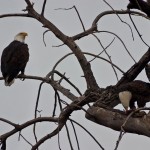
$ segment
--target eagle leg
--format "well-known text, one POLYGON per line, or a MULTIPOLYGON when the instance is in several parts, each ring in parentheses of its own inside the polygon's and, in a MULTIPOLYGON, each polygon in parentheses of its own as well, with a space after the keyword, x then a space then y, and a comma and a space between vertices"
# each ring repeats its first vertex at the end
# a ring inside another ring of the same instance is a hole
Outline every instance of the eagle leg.
POLYGON ((23 81, 25 80, 25 75, 22 71, 18 76, 22 82, 23 81))

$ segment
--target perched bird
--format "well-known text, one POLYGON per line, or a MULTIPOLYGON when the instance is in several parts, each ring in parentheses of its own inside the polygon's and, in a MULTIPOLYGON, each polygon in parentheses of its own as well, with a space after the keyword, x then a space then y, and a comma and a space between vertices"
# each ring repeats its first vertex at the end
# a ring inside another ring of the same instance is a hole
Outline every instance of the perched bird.
POLYGON ((20 71, 22 75, 23 73, 24 75, 26 65, 29 59, 29 56, 28 45, 23 42, 25 42, 25 38, 28 34, 24 32, 20 32, 22 33, 19 33, 15 36, 14 41, 13 41, 3 50, 1 58, 1 71, 5 81, 5 85, 7 86, 11 86, 14 82, 15 79, 19 73, 20 71))
POLYGON ((135 102, 137 102, 137 106, 139 107, 143 107, 147 104, 146 103, 150 101, 150 83, 147 83, 139 80, 135 80, 135 81, 130 82, 122 85, 118 87, 117 92, 118 90, 118 93, 119 99, 121 103, 125 109, 125 110, 127 113, 129 106, 131 110, 135 109, 136 108, 135 106, 135 102))
POLYGON ((150 0, 147 0, 147 2, 143 0, 129 0, 129 4, 127 6, 128 9, 137 9, 147 14, 148 17, 150 17, 150 0))

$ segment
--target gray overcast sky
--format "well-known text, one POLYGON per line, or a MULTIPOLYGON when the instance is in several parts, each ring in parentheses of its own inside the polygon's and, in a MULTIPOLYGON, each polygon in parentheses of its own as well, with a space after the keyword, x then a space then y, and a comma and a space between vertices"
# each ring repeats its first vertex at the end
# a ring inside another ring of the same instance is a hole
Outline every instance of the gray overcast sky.
MULTIPOLYGON (((66 46, 58 47, 51 47, 62 43, 49 31, 45 36, 45 41, 47 45, 46 48, 42 40, 42 35, 45 30, 39 22, 30 18, 11 17, 13 18, 4 18, 0 19, 0 38, 1 52, 13 39, 17 33, 23 31, 28 32, 29 35, 26 40, 30 49, 30 60, 26 68, 26 74, 30 75, 45 76, 59 59, 70 51, 66 46)), ((74 10, 70 10, 66 11, 62 10, 53 10, 57 8, 69 8, 75 5, 79 12, 84 23, 86 29, 90 27, 92 22, 97 15, 103 11, 111 9, 101 0, 48 0, 46 7, 46 17, 53 23, 63 32, 67 35, 71 36, 82 32, 82 27, 74 10)), ((1 102, 0 109, 0 117, 5 118, 16 123, 22 123, 34 117, 34 111, 38 88, 40 81, 26 80, 23 82, 17 79, 11 87, 5 87, 3 81, 0 81, 0 88, 1 92, 0 97, 1 102)), ((106 31, 106 30, 111 31, 120 36, 135 59, 137 61, 146 52, 147 48, 141 41, 134 29, 128 15, 121 16, 123 20, 128 22, 132 27, 135 39, 133 42, 130 30, 128 26, 120 21, 115 15, 110 15, 102 18, 98 24, 98 29, 106 31)), ((101 126, 89 121, 84 118, 84 113, 80 111, 73 113, 72 118, 84 125, 98 140, 106 150, 110 150, 114 149, 119 133, 110 129, 101 126)), ((79 76, 83 75, 75 56, 70 56, 60 64, 56 69, 63 73, 66 72, 66 76, 70 78, 77 87, 80 87, 82 92, 86 90, 84 79, 79 76)), ((101 87, 105 87, 116 83, 117 81, 114 73, 109 64, 101 60, 96 60, 91 63, 96 79, 101 87)), ((113 62, 125 71, 134 63, 128 55, 120 41, 116 38, 112 45, 108 48, 108 52, 111 56, 113 62)), ((121 150, 131 149, 142 150, 149 150, 149 139, 143 136, 126 134, 123 138, 118 149, 121 150)), ((42 110, 41 115, 44 116, 50 116, 52 113, 54 101, 53 90, 50 86, 45 84, 42 89, 39 106, 38 110, 42 110)), ((24 9, 26 5, 24 0, 0 0, 0 14, 11 13, 20 13, 22 9, 24 9)), ((96 39, 91 36, 89 36, 77 41, 77 43, 83 51, 90 52, 98 54, 102 49, 96 39)), ((93 149, 97 150, 99 148, 89 136, 82 129, 77 127, 80 144, 82 150, 89 149, 87 150, 93 149)), ((142 17, 133 17, 141 34, 145 41, 150 44, 149 38, 150 32, 149 28, 150 22, 142 17)), ((22 138, 18 143, 18 133, 7 140, 7 150, 27 150, 31 148, 22 138)), ((55 124, 40 123, 37 127, 38 140, 47 133, 52 131, 55 127, 55 124)), ((57 135, 43 144, 39 149, 46 150, 58 150, 57 135)), ((115 9, 126 9, 126 7, 128 0, 121 1, 119 0, 106 0, 115 9)), ((60 134, 60 141, 62 150, 70 150, 66 135, 65 129, 63 129, 60 134)), ((114 36, 102 32, 101 34, 97 34, 105 47, 114 39, 114 36)), ((32 132, 32 126, 22 131, 22 134, 30 141, 34 144, 34 140, 32 132)), ((0 122, 0 135, 12 129, 11 127, 4 123, 0 122)), ((40 13, 43 0, 34 0, 35 4, 35 8, 40 13)), ((147 81, 144 71, 137 78, 142 80, 147 81)), ((76 145, 74 136, 72 133, 72 140, 76 148, 76 145)), ((118 71, 119 79, 122 74, 118 71)), ((70 88, 67 84, 63 83, 66 87, 70 88)), ((123 109, 121 105, 118 109, 123 109)), ((90 60, 92 57, 86 57, 90 60)), ((104 54, 102 56, 107 58, 104 54)))

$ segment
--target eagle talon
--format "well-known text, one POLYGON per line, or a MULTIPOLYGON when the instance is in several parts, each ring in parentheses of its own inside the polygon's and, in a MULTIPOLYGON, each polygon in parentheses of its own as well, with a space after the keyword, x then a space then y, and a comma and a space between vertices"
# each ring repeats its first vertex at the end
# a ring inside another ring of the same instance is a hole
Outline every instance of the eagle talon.
POLYGON ((134 110, 131 109, 129 110, 124 110, 125 114, 128 115, 134 110))
POLYGON ((23 73, 19 74, 18 76, 22 82, 23 81, 25 80, 25 74, 23 73))

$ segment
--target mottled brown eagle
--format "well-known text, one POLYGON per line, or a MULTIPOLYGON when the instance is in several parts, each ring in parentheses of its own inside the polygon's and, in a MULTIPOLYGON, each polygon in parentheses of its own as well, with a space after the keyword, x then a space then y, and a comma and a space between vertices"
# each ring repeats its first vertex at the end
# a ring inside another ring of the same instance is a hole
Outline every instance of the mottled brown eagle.
POLYGON ((11 86, 14 82, 15 79, 19 73, 20 71, 22 75, 23 73, 24 75, 26 65, 29 59, 29 52, 28 45, 23 42, 25 42, 25 38, 28 34, 26 32, 23 32, 19 33, 15 36, 14 41, 13 41, 3 50, 1 58, 1 71, 5 81, 5 85, 7 86, 11 86))

